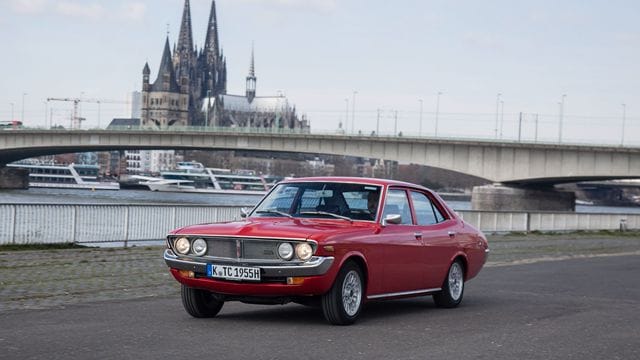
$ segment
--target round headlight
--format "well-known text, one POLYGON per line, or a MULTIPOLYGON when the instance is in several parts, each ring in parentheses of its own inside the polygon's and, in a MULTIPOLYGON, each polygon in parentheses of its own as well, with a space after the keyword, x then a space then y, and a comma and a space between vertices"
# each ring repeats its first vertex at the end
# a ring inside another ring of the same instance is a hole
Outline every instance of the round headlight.
POLYGON ((199 239, 194 240, 192 244, 192 250, 195 255, 201 256, 205 254, 207 250, 207 244, 205 240, 201 238, 197 238, 199 239))
POLYGON ((289 243, 280 243, 278 247, 278 253, 279 257, 285 260, 289 260, 293 257, 294 253, 294 249, 292 245, 289 243))
POLYGON ((301 260, 305 261, 311 258, 313 251, 312 247, 307 243, 299 243, 301 244, 297 244, 295 249, 296 255, 301 260))
POLYGON ((189 252, 190 248, 190 244, 189 240, 185 237, 183 237, 177 239, 174 244, 175 250, 179 253, 185 255, 189 252))

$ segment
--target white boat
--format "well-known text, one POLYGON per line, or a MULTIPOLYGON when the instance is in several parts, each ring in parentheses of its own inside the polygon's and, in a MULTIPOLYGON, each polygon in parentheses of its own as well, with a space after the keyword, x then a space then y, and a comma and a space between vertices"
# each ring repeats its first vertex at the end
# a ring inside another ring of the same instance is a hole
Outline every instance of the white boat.
POLYGON ((255 195, 263 195, 281 179, 268 176, 262 176, 256 175, 252 170, 241 170, 234 172, 228 169, 210 168, 204 167, 201 163, 190 161, 192 162, 178 162, 176 170, 171 171, 161 172, 161 177, 157 178, 153 178, 142 176, 133 176, 141 180, 140 184, 146 186, 152 191, 181 192, 224 194, 255 195))
POLYGON ((99 166, 95 165, 75 164, 68 165, 19 162, 6 165, 9 167, 25 169, 29 171, 29 187, 50 188, 75 189, 104 190, 120 190, 119 182, 105 181, 100 181, 98 177, 99 171, 99 166))

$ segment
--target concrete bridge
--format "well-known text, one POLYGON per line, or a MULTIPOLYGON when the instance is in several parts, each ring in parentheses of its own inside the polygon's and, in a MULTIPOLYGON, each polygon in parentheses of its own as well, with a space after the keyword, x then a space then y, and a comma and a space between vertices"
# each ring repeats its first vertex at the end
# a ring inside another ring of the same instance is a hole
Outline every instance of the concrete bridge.
MULTIPOLYGON (((117 130, 0 130, 0 164, 41 155, 77 152, 134 149, 236 149, 342 155, 382 159, 431 166, 476 176, 514 188, 540 191, 559 183, 616 179, 640 178, 640 148, 569 144, 556 144, 521 142, 499 142, 482 140, 418 137, 403 136, 399 137, 304 133, 263 129, 240 129, 220 128, 203 130, 190 128, 167 131, 135 129, 117 130)), ((560 196, 556 193, 550 193, 551 200, 560 196)), ((540 198, 541 192, 531 196, 540 198)))

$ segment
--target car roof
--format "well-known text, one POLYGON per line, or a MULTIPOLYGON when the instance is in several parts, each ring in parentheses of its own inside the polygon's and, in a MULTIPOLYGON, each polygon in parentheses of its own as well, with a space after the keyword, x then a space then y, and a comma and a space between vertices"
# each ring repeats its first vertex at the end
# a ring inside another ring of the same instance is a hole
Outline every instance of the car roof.
POLYGON ((314 182, 324 182, 347 183, 357 183, 370 185, 391 186, 396 186, 409 187, 417 189, 430 190, 420 185, 394 180, 374 178, 358 177, 306 177, 304 178, 296 178, 286 179, 280 183, 314 182))

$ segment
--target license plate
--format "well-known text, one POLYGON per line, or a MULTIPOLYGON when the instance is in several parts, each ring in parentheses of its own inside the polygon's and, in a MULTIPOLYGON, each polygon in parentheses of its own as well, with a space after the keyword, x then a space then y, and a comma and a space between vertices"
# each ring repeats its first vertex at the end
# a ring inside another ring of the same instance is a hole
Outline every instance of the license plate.
POLYGON ((260 268, 254 267, 245 267, 233 266, 221 265, 207 264, 207 276, 209 277, 226 279, 233 280, 241 280, 260 281, 260 268))

